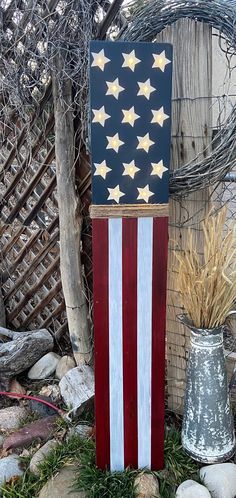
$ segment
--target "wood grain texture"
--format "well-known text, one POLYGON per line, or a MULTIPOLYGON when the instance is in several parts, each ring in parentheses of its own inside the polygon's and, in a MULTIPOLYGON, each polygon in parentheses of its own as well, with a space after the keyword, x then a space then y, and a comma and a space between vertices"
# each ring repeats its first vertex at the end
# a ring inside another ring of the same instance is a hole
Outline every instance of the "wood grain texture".
POLYGON ((11 379, 31 366, 45 354, 50 351, 52 351, 54 343, 53 338, 49 332, 45 329, 43 329, 25 332, 16 332, 0 327, 0 339, 8 340, 0 345, 0 383, 4 384, 4 379, 11 379))
POLYGON ((164 466, 164 426, 165 404, 165 353, 166 309, 167 266, 168 244, 168 218, 154 218, 153 223, 153 272, 152 276, 153 282, 152 307, 152 376, 151 397, 152 401, 151 410, 151 428, 152 432, 151 449, 151 469, 162 469, 164 466))
POLYGON ((124 443, 125 467, 129 465, 135 468, 138 466, 138 453, 137 398, 137 219, 123 219, 123 232, 122 237, 123 243, 122 247, 123 257, 122 267, 123 301, 123 379, 124 401, 124 443))
POLYGON ((109 379, 110 401, 110 466, 111 470, 124 470, 124 425, 123 386, 123 335, 122 312, 122 218, 109 219, 108 223, 109 243, 109 256, 108 254, 109 268, 109 379))
POLYGON ((52 82, 54 107, 55 125, 55 144, 57 191, 59 212, 60 238, 60 264, 62 287, 66 305, 69 332, 74 356, 77 364, 89 363, 92 357, 91 350, 90 332, 88 320, 88 313, 86 295, 84 284, 80 250, 82 225, 82 217, 80 207, 80 199, 75 188, 75 169, 74 164, 75 158, 74 135, 73 113, 72 108, 72 88, 70 80, 64 80, 63 83, 59 82, 62 68, 64 63, 62 53, 55 60, 57 77, 53 75, 52 82))
POLYGON ((130 205, 126 204, 108 205, 94 205, 94 204, 90 206, 90 214, 91 218, 117 218, 124 217, 122 218, 145 217, 152 217, 156 216, 160 217, 164 217, 168 216, 169 210, 169 204, 134 204, 130 205))
POLYGON ((138 468, 151 467, 151 373, 152 341, 152 275, 153 253, 153 218, 138 218, 138 255, 137 278, 137 300, 138 304, 137 319, 137 331, 138 353, 137 370, 138 388, 138 468))
MULTIPOLYGON (((208 25, 185 19, 177 22, 174 26, 166 28, 157 38, 157 40, 173 43, 174 52, 173 59, 173 93, 172 116, 172 144, 171 169, 175 169, 187 162, 193 160, 199 154, 205 154, 205 149, 211 141, 212 125, 211 97, 212 93, 212 39, 211 30, 208 25)), ((195 232, 199 251, 202 252, 202 232, 198 223, 204 218, 209 202, 209 190, 205 189, 195 193, 182 200, 181 205, 173 200, 170 201, 169 235, 168 282, 167 305, 167 367, 168 389, 168 403, 170 408, 178 412, 182 412, 185 381, 187 351, 189 334, 182 324, 177 321, 176 316, 181 308, 181 301, 179 297, 178 288, 177 263, 172 249, 177 245, 183 250, 188 234, 188 227, 193 227, 195 232)))
POLYGON ((97 464, 100 468, 108 467, 112 470, 121 470, 128 466, 136 468, 146 467, 155 470, 163 468, 164 450, 165 326, 166 289, 167 267, 168 218, 135 218, 131 219, 93 219, 94 300, 96 422, 97 464))
POLYGON ((93 220, 92 228, 93 230, 93 260, 94 278, 93 282, 94 290, 94 340, 95 362, 95 395, 96 433, 96 462, 98 467, 105 470, 110 467, 110 426, 109 421, 110 417, 109 402, 109 320, 108 295, 108 220, 93 220))

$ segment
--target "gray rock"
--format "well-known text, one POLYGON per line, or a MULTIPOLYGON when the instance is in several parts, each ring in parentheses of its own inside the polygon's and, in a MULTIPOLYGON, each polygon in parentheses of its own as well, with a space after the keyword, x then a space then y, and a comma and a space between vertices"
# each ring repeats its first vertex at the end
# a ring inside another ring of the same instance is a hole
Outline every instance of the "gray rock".
POLYGON ((79 435, 81 439, 85 439, 91 436, 93 432, 93 428, 91 426, 80 424, 78 424, 78 425, 72 428, 71 429, 69 432, 69 436, 74 435, 74 434, 79 435))
POLYGON ((0 450, 2 448, 4 441, 4 437, 1 433, 0 435, 0 450))
POLYGON ((205 485, 210 492, 213 498, 235 498, 236 494, 236 465, 232 463, 224 463, 220 464, 216 464, 203 467, 200 471, 200 476, 205 485))
POLYGON ((33 474, 38 475, 40 472, 38 468, 39 464, 41 464, 47 455, 57 446, 58 442, 54 439, 47 441, 36 453, 35 453, 31 459, 30 464, 30 470, 33 474))
POLYGON ((12 378, 24 371, 33 365, 46 353, 52 350, 54 342, 51 334, 45 329, 36 330, 25 332, 15 332, 8 329, 1 329, 1 336, 6 337, 7 341, 0 344, 0 384, 9 386, 9 383, 12 378))
POLYGON ((48 384, 45 386, 43 386, 39 392, 39 395, 42 396, 50 397, 50 398, 54 404, 58 404, 61 400, 60 390, 58 385, 54 384, 48 384))
POLYGON ((56 414, 56 416, 49 416, 35 421, 14 432, 9 436, 5 438, 3 445, 3 449, 8 450, 12 448, 24 448, 32 444, 32 442, 42 442, 52 439, 55 429, 55 425, 58 418, 56 414))
POLYGON ((55 372, 57 365, 61 358, 60 356, 53 352, 49 352, 37 361, 30 369, 28 373, 28 378, 32 379, 33 380, 38 380, 45 379, 49 377, 55 372))
POLYGON ((207 488, 200 484, 192 480, 187 480, 182 483, 178 488, 176 494, 176 498, 211 498, 211 496, 207 488))
POLYGON ((18 456, 14 454, 11 455, 4 458, 0 459, 0 485, 2 485, 6 482, 7 482, 12 478, 17 476, 21 476, 23 474, 23 470, 21 469, 20 460, 18 456))
MULTIPOLYGON (((30 400, 29 399, 28 404, 31 410, 37 413, 42 417, 54 415, 57 413, 58 413, 56 409, 55 410, 52 408, 46 405, 45 404, 35 400, 30 400)), ((38 396, 38 398, 39 398, 50 403, 53 403, 52 399, 50 397, 44 396, 38 396)))
POLYGON ((135 478, 135 482, 134 484, 136 488, 137 498, 161 498, 159 492, 159 486, 157 478, 152 474, 150 473, 141 473, 135 478))
POLYGON ((71 466, 69 467, 64 467, 56 476, 52 477, 44 487, 40 490, 39 498, 86 498, 86 493, 82 491, 83 492, 71 492, 71 488, 73 487, 74 481, 76 477, 76 470, 79 470, 75 467, 71 466))
POLYGON ((76 364, 73 358, 69 356, 63 356, 59 362, 58 362, 56 370, 56 376, 60 381, 66 373, 76 366, 76 364))
POLYGON ((88 404, 94 397, 94 373, 91 367, 87 365, 82 365, 74 368, 69 371, 62 379, 59 384, 61 395, 66 404, 76 415, 80 415, 84 410, 88 404))
POLYGON ((24 407, 16 406, 17 405, 1 409, 0 412, 0 429, 4 431, 10 431, 16 429, 18 429, 21 424, 22 420, 26 418, 28 414, 27 410, 24 407))
MULTIPOLYGON (((11 380, 9 391, 13 393, 21 394, 25 395, 26 394, 26 390, 25 389, 16 379, 12 379, 12 382, 11 380)), ((17 399, 13 396, 9 396, 10 399, 17 399)))

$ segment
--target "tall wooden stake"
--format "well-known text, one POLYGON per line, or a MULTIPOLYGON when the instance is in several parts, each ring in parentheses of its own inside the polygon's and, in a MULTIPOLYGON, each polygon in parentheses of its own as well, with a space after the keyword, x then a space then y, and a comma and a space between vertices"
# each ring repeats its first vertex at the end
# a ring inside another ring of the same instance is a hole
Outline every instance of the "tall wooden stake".
POLYGON ((55 141, 56 163, 57 187, 60 227, 60 265, 63 291, 65 299, 70 337, 74 355, 77 364, 85 363, 89 362, 91 355, 90 332, 88 322, 88 312, 85 291, 83 281, 82 269, 80 252, 82 219, 80 212, 80 204, 78 196, 75 191, 74 146, 74 135, 72 101, 72 92, 70 80, 64 80, 60 77, 62 60, 58 57, 56 70, 53 76, 53 90, 55 125, 55 141))

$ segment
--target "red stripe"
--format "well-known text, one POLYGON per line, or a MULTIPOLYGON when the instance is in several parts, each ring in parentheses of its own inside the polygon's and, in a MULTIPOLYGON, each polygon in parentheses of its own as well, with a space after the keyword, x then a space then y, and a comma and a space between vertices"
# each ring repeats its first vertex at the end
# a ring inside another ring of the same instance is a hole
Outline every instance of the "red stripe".
POLYGON ((137 413, 137 219, 122 219, 122 244, 123 260, 122 265, 123 315, 123 378, 124 400, 124 449, 125 467, 129 466, 137 468, 138 464, 138 436, 137 413))
POLYGON ((96 423, 96 448, 97 466, 102 469, 110 468, 110 440, 109 417, 109 319, 108 296, 108 283, 109 279, 108 272, 108 219, 93 219, 93 268, 94 282, 93 286, 94 294, 94 337, 95 359, 95 401, 96 423))
POLYGON ((154 218, 153 223, 153 286, 152 309, 152 391, 151 428, 152 439, 151 442, 151 469, 158 470, 164 468, 164 414, 165 392, 165 333, 166 311, 166 296, 167 274, 168 235, 168 218, 154 218))

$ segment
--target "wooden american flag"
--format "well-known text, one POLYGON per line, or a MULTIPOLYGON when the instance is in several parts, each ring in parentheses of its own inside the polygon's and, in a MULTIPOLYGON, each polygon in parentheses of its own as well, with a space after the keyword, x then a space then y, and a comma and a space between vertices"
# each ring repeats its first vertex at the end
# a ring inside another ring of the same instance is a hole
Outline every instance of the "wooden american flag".
POLYGON ((93 220, 94 315, 95 341, 95 389, 97 465, 102 469, 121 470, 128 466, 139 468, 145 467, 157 470, 163 468, 164 448, 164 390, 166 289, 168 228, 168 207, 170 142, 172 47, 168 44, 114 42, 91 42, 90 68, 91 138, 93 172, 91 216, 93 220))

